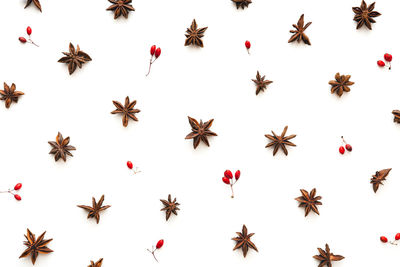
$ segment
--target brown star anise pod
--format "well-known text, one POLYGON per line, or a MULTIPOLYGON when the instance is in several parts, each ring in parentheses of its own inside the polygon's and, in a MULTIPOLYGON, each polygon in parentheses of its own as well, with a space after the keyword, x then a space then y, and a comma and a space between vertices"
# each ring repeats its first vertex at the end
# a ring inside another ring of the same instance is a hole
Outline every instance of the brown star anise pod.
POLYGON ((289 40, 288 43, 294 42, 295 41, 300 42, 301 39, 305 44, 310 45, 311 45, 310 41, 308 37, 304 32, 311 24, 313 22, 308 22, 304 27, 304 14, 302 14, 299 19, 297 25, 293 23, 293 27, 297 30, 290 30, 290 33, 294 33, 293 34, 289 40))
POLYGON ((13 102, 17 103, 18 101, 19 96, 24 95, 24 93, 20 91, 16 91, 16 85, 13 83, 12 82, 11 89, 4 81, 4 90, 0 90, 0 100, 4 100, 5 102, 5 107, 8 108, 9 108, 12 102, 13 102))
POLYGON ((265 80, 265 75, 261 77, 261 76, 258 70, 257 72, 256 79, 252 79, 252 80, 256 85, 256 95, 258 95, 261 91, 265 92, 264 91, 269 84, 273 83, 273 81, 265 80))
POLYGON ((393 110, 392 113, 394 116, 394 122, 399 123, 400 123, 400 110, 393 110))
POLYGON ((271 131, 273 135, 266 134, 265 137, 272 141, 266 145, 266 148, 273 146, 274 146, 273 155, 274 157, 280 147, 284 151, 285 155, 288 155, 288 152, 285 146, 287 145, 290 146, 296 146, 296 145, 288 140, 292 139, 296 137, 296 135, 285 136, 288 128, 288 126, 286 126, 283 131, 281 135, 279 136, 274 133, 274 131, 271 131))
POLYGON ((380 171, 377 171, 372 177, 370 182, 373 186, 373 189, 375 193, 376 193, 380 185, 383 185, 383 181, 387 180, 386 179, 386 178, 391 170, 391 168, 387 169, 384 169, 380 171))
POLYGON ((41 5, 39 0, 27 0, 25 7, 25 8, 27 7, 33 2, 36 7, 41 11, 39 12, 42 12, 41 5))
POLYGON ((250 0, 232 0, 236 5, 237 9, 241 8, 244 9, 244 8, 250 6, 248 5, 252 3, 252 1, 250 0))
POLYGON ((123 116, 122 120, 124 128, 125 127, 127 127, 130 118, 131 119, 135 121, 138 121, 137 116, 136 118, 135 114, 140 112, 140 110, 134 108, 137 102, 135 99, 133 102, 130 102, 130 100, 128 96, 127 96, 125 100, 125 105, 123 106, 120 102, 116 101, 112 101, 114 105, 117 109, 111 112, 111 114, 122 114, 123 116))
POLYGON ((320 262, 318 266, 318 267, 322 267, 326 265, 328 267, 332 267, 332 262, 335 261, 340 261, 346 258, 340 255, 336 255, 330 252, 330 249, 328 244, 325 245, 325 250, 318 248, 320 255, 316 255, 312 257, 320 262))
POLYGON ((340 75, 340 73, 337 73, 335 76, 335 80, 332 80, 328 83, 332 86, 331 91, 332 94, 336 92, 339 97, 341 97, 344 91, 345 92, 350 92, 350 90, 349 86, 353 85, 355 83, 348 80, 351 78, 351 75, 340 75))
POLYGON ((100 202, 96 202, 96 200, 93 196, 92 199, 92 207, 84 205, 79 205, 77 206, 83 209, 84 209, 89 212, 87 218, 95 218, 98 225, 100 218, 100 212, 105 210, 112 206, 108 205, 104 206, 102 206, 104 201, 104 195, 102 195, 102 196, 99 201, 100 202))
POLYGON ((319 215, 318 207, 316 206, 323 204, 319 201, 323 197, 319 196, 315 196, 316 194, 316 190, 315 188, 311 190, 310 195, 307 190, 302 189, 300 190, 302 194, 303 195, 294 199, 300 202, 299 207, 304 207, 305 209, 305 216, 307 216, 311 210, 315 212, 315 213, 319 215))
POLYGON ((91 261, 90 265, 87 267, 101 267, 102 265, 103 258, 100 259, 96 262, 91 261))
POLYGON ((24 235, 27 241, 24 242, 24 245, 28 247, 21 255, 19 258, 28 257, 30 254, 32 263, 35 264, 37 258, 39 254, 47 254, 52 252, 54 251, 50 249, 46 246, 54 239, 50 239, 44 240, 44 236, 46 232, 42 233, 36 240, 34 233, 33 235, 29 229, 27 229, 27 235, 24 235))
POLYGON ((376 23, 376 22, 373 18, 381 15, 378 11, 373 11, 375 7, 375 2, 367 6, 366 1, 362 0, 361 5, 360 7, 354 7, 352 8, 355 15, 353 20, 357 22, 357 26, 356 29, 357 29, 361 28, 364 24, 369 30, 372 30, 372 23, 376 23))
POLYGON ((179 210, 181 210, 177 207, 181 204, 177 202, 175 197, 173 201, 172 200, 170 193, 168 196, 168 200, 166 200, 160 199, 160 200, 164 206, 165 207, 160 210, 166 212, 166 220, 168 221, 172 213, 176 215, 178 215, 177 212, 179 210))
POLYGON ((108 1, 113 4, 105 10, 110 11, 114 11, 114 19, 116 19, 122 15, 127 19, 130 11, 135 11, 135 10, 131 4, 132 0, 108 0, 108 1))
POLYGON ((204 47, 203 42, 201 38, 205 35, 204 34, 208 27, 206 27, 198 29, 198 27, 195 19, 194 18, 190 28, 187 28, 186 32, 188 33, 184 35, 186 36, 186 38, 185 42, 185 46, 191 45, 195 45, 200 47, 204 47))
POLYGON ((75 71, 77 67, 82 68, 82 65, 87 62, 92 60, 89 55, 82 51, 80 49, 79 45, 77 45, 77 50, 71 42, 69 45, 69 52, 62 52, 65 56, 59 59, 58 62, 68 64, 68 68, 70 76, 74 71, 75 71))
POLYGON ((188 116, 188 119, 192 129, 192 132, 188 134, 185 138, 186 139, 193 139, 193 143, 194 149, 196 149, 200 142, 201 141, 203 141, 209 147, 208 136, 217 136, 217 134, 211 131, 210 130, 211 127, 214 120, 215 119, 212 119, 204 123, 200 119, 200 123, 195 119, 188 116))
POLYGON ((247 253, 249 248, 253 249, 258 252, 258 250, 255 244, 250 240, 254 233, 252 233, 248 234, 247 226, 243 225, 241 234, 240 232, 236 232, 236 234, 239 236, 231 239, 237 242, 233 250, 240 249, 241 247, 243 254, 243 256, 246 257, 247 253))
POLYGON ((72 150, 76 150, 77 149, 73 146, 68 145, 70 141, 70 137, 68 137, 64 139, 61 133, 59 132, 58 132, 55 143, 54 141, 48 141, 48 142, 52 147, 51 152, 50 150, 49 154, 54 154, 55 161, 58 161, 61 157, 65 163, 67 157, 67 155, 72 156, 74 155, 68 151, 72 150))

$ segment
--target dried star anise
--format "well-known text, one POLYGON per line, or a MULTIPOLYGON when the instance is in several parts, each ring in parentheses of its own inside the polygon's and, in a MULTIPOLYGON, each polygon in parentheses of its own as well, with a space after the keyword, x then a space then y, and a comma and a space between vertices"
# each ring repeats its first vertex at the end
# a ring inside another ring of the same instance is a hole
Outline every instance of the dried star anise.
POLYGON ((91 261, 90 265, 87 267, 101 267, 102 265, 103 258, 100 259, 96 262, 91 261))
POLYGON ((13 82, 10 88, 4 81, 4 90, 0 90, 0 100, 4 100, 5 102, 5 107, 8 108, 9 108, 12 102, 13 102, 17 103, 18 101, 19 96, 24 95, 24 93, 20 91, 16 91, 16 86, 13 82))
POLYGON ((318 266, 318 267, 322 267, 326 265, 328 267, 332 267, 332 262, 335 261, 340 261, 346 258, 340 255, 336 255, 330 252, 330 249, 328 244, 325 245, 325 250, 318 248, 320 255, 316 255, 312 257, 320 262, 318 266))
POLYGON ((258 250, 255 244, 250 240, 254 233, 252 233, 248 234, 247 226, 243 225, 242 230, 242 232, 237 232, 235 233, 239 236, 231 239, 237 242, 233 250, 240 249, 241 247, 243 254, 243 256, 246 257, 247 253, 249 248, 253 249, 258 252, 258 250))
POLYGON ((315 213, 319 215, 318 207, 316 206, 323 204, 318 200, 321 200, 322 197, 320 196, 316 196, 316 190, 314 187, 309 194, 308 191, 307 191, 303 189, 300 190, 302 194, 303 195, 294 199, 300 202, 299 207, 304 207, 305 209, 305 216, 307 216, 311 210, 315 212, 315 213))
POLYGON ((130 11, 135 11, 135 10, 131 4, 132 0, 108 0, 108 1, 113 4, 105 10, 110 11, 114 11, 114 19, 116 19, 122 15, 127 19, 130 11))
POLYGON ((168 200, 166 200, 160 199, 160 200, 164 206, 165 207, 160 210, 166 212, 166 220, 168 221, 172 213, 176 215, 178 215, 177 212, 179 210, 181 210, 177 207, 181 204, 177 202, 175 197, 173 201, 172 200, 170 193, 168 196, 168 200))
POLYGON ((366 1, 362 0, 361 5, 360 7, 354 7, 352 8, 355 15, 353 20, 357 22, 357 26, 356 29, 357 29, 361 28, 364 24, 369 30, 372 30, 372 23, 376 23, 376 22, 373 18, 381 15, 378 11, 373 11, 375 7, 375 2, 367 6, 366 1))
POLYGON ((377 171, 372 177, 370 182, 373 186, 373 189, 375 193, 376 193, 380 185, 383 185, 383 181, 387 180, 386 179, 386 178, 391 170, 391 168, 387 169, 384 169, 380 171, 377 171))
POLYGON ((132 102, 130 102, 130 100, 128 96, 127 96, 125 100, 125 105, 123 106, 120 102, 116 101, 112 101, 114 105, 117 109, 111 112, 111 114, 122 114, 123 116, 122 120, 124 128, 125 127, 127 127, 130 118, 131 119, 135 121, 138 121, 137 116, 136 118, 135 114, 140 112, 140 110, 139 109, 135 109, 134 106, 136 105, 137 101, 135 100, 132 102))
POLYGON ((41 11, 39 12, 42 12, 41 5, 39 0, 27 0, 25 7, 25 8, 27 7, 33 2, 36 7, 41 11))
POLYGON ((266 145, 266 148, 273 146, 274 146, 273 155, 274 157, 280 147, 284 151, 285 155, 288 155, 288 152, 286 148, 286 145, 291 146, 296 146, 296 145, 288 140, 292 139, 296 137, 296 135, 285 136, 288 128, 288 126, 286 126, 283 131, 281 135, 279 136, 274 133, 274 131, 271 131, 273 135, 266 134, 265 137, 272 141, 266 145))
POLYGON ((51 152, 50 150, 49 154, 54 154, 55 161, 58 161, 61 157, 65 163, 67 157, 67 155, 72 156, 74 155, 68 151, 72 150, 76 150, 77 149, 73 146, 68 145, 70 141, 70 137, 68 137, 64 139, 61 133, 59 132, 58 132, 55 143, 54 141, 48 141, 48 142, 52 147, 51 152))
POLYGON ((104 195, 102 195, 102 196, 99 201, 100 202, 96 202, 96 200, 93 196, 92 199, 92 207, 84 205, 79 205, 77 206, 83 209, 84 209, 89 212, 87 218, 95 218, 98 225, 100 218, 100 212, 105 210, 112 206, 108 205, 104 206, 102 206, 104 201, 104 195))
POLYGON ((304 27, 304 14, 302 14, 299 19, 297 25, 293 23, 293 27, 297 30, 290 30, 290 34, 291 32, 293 34, 289 40, 288 43, 294 42, 295 41, 300 42, 301 39, 305 44, 310 45, 311 45, 311 43, 308 37, 304 32, 311 24, 313 22, 308 22, 304 27))
POLYGON ((232 0, 236 5, 237 9, 241 8, 244 9, 244 8, 250 6, 248 5, 252 3, 252 1, 250 0, 232 0))
POLYGON ((193 139, 193 145, 195 150, 201 141, 204 142, 209 147, 208 136, 217 136, 217 134, 211 131, 210 130, 211 127, 214 120, 215 119, 212 119, 204 123, 200 119, 200 123, 195 119, 188 116, 188 119, 192 129, 192 132, 188 134, 185 138, 186 139, 193 139))
POLYGON ((332 80, 328 83, 332 86, 331 91, 332 94, 336 92, 339 97, 341 97, 344 91, 345 92, 350 92, 350 90, 349 86, 353 85, 355 83, 348 80, 351 78, 351 75, 340 75, 340 73, 337 73, 335 76, 335 80, 332 80))
POLYGON ((44 236, 46 232, 43 233, 36 239, 35 235, 31 233, 31 232, 28 228, 27 231, 27 235, 24 237, 28 240, 24 242, 24 245, 28 247, 21 255, 19 258, 28 257, 30 254, 32 263, 34 265, 39 254, 47 254, 52 252, 54 251, 50 249, 46 246, 54 239, 44 239, 44 236))
POLYGON ((195 19, 194 18, 190 28, 187 28, 185 36, 186 38, 185 42, 185 46, 194 45, 201 47, 204 47, 203 42, 201 38, 205 35, 204 34, 208 27, 206 27, 198 29, 198 27, 195 19))
POLYGON ((261 77, 261 76, 258 70, 257 72, 256 79, 252 79, 252 80, 256 85, 256 95, 258 95, 261 91, 265 92, 264 91, 269 84, 273 83, 273 81, 265 80, 265 75, 261 77))
POLYGON ((81 52, 80 48, 78 44, 76 51, 74 46, 71 42, 69 45, 69 52, 62 52, 65 56, 59 59, 58 62, 68 64, 68 68, 70 76, 74 71, 75 71, 77 67, 82 68, 82 65, 87 62, 92 60, 89 55, 82 51, 81 52))
POLYGON ((392 113, 394 116, 394 122, 399 123, 400 123, 400 110, 393 110, 392 113))

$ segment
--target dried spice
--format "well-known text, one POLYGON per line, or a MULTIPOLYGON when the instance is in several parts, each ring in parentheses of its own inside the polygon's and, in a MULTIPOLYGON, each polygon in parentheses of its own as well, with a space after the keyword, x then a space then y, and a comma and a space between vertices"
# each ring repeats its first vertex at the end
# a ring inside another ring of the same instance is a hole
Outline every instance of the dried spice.
POLYGON ((188 33, 184 35, 186 36, 186 38, 185 42, 185 46, 194 45, 201 47, 204 47, 203 42, 201 38, 204 37, 204 34, 208 27, 206 27, 198 29, 198 27, 195 19, 194 18, 190 28, 187 28, 186 32, 188 33))
POLYGON ((87 267, 100 267, 102 266, 103 258, 99 259, 96 263, 92 261, 91 262, 89 266, 87 267))
POLYGON ((23 245, 27 246, 27 249, 23 252, 19 258, 23 258, 29 256, 30 254, 31 258, 32 264, 36 264, 35 263, 39 254, 47 254, 52 252, 54 251, 50 249, 46 246, 54 239, 44 239, 44 236, 46 232, 43 233, 36 239, 35 235, 31 233, 31 232, 28 228, 27 231, 27 235, 25 235, 26 240, 23 245))
POLYGON ((0 90, 0 100, 1 100, 5 101, 5 107, 8 108, 9 108, 12 102, 18 103, 18 98, 22 95, 24 95, 24 93, 20 91, 16 91, 16 86, 13 82, 10 88, 4 81, 4 90, 0 90))
POLYGON ((232 0, 236 5, 237 9, 241 8, 244 9, 244 8, 250 6, 248 5, 252 3, 252 0, 232 0))
POLYGON ((286 155, 288 155, 288 151, 287 150, 286 145, 291 146, 296 146, 295 144, 289 141, 290 140, 296 137, 296 135, 285 136, 288 128, 288 126, 286 126, 283 131, 281 135, 279 136, 274 133, 274 131, 271 131, 273 135, 266 134, 265 137, 272 141, 266 145, 266 148, 273 146, 274 146, 273 155, 274 156, 281 147, 285 154, 286 155))
POLYGON ((261 91, 265 92, 264 91, 269 84, 273 83, 273 81, 265 80, 265 75, 261 77, 261 76, 258 70, 257 72, 256 79, 252 79, 252 80, 256 85, 256 95, 258 95, 261 91))
POLYGON ((316 190, 314 187, 309 194, 308 191, 307 191, 303 189, 300 190, 302 195, 302 196, 296 198, 294 199, 300 202, 299 207, 304 207, 305 209, 305 216, 307 216, 311 210, 315 212, 315 213, 319 215, 318 207, 317 206, 322 204, 319 200, 323 199, 322 198, 321 196, 316 196, 316 190))
POLYGON ((77 149, 73 146, 68 145, 70 141, 70 137, 68 137, 64 139, 61 133, 59 131, 56 137, 56 141, 48 141, 48 142, 52 147, 51 152, 50 150, 49 154, 54 154, 55 161, 58 161, 61 157, 65 162, 67 158, 66 156, 68 155, 72 157, 73 156, 70 152, 71 150, 75 150, 77 149))
POLYGON ((212 119, 204 123, 200 119, 200 123, 195 119, 188 116, 188 119, 192 129, 192 132, 188 134, 185 138, 186 139, 193 139, 193 145, 195 150, 201 141, 204 142, 209 147, 208 136, 217 136, 217 134, 211 131, 210 130, 211 127, 214 120, 215 119, 212 119))
POLYGON ((288 43, 290 43, 296 41, 299 43, 302 40, 305 44, 310 45, 311 45, 311 43, 308 37, 304 32, 311 24, 313 22, 308 22, 304 27, 304 14, 302 14, 299 19, 297 25, 293 23, 293 27, 297 30, 289 30, 291 31, 289 32, 293 34, 289 40, 288 43))
POLYGON ((135 10, 131 4, 132 0, 108 0, 108 1, 113 4, 105 10, 109 11, 113 11, 114 13, 114 19, 116 19, 122 15, 127 19, 130 11, 135 11, 135 10))
POLYGON ((330 249, 328 244, 325 245, 325 250, 318 248, 320 255, 316 255, 312 257, 320 262, 318 266, 318 267, 322 267, 326 265, 328 267, 332 267, 332 262, 335 261, 340 261, 346 258, 340 255, 336 255, 330 252, 330 249))
POLYGON ((41 13, 42 11, 41 5, 39 0, 27 0, 25 7, 25 8, 27 7, 33 2, 36 7, 40 10, 41 13))
POLYGON ((376 23, 376 22, 373 18, 381 15, 378 11, 373 11, 375 7, 375 2, 367 6, 366 1, 362 0, 361 5, 360 7, 354 7, 352 8, 355 15, 353 20, 357 22, 357 26, 356 29, 357 29, 361 28, 364 24, 369 30, 372 30, 372 23, 376 23))
POLYGON ((135 99, 132 103, 130 100, 128 96, 125 99, 125 103, 124 107, 120 102, 116 101, 113 101, 113 103, 116 108, 116 110, 112 111, 111 114, 121 114, 123 115, 122 122, 124 127, 128 126, 129 119, 131 119, 135 121, 138 121, 137 116, 136 118, 135 114, 140 112, 140 110, 134 108, 137 102, 135 99))
POLYGON ((332 86, 331 91, 332 95, 333 94, 336 92, 339 97, 341 97, 344 91, 345 92, 350 92, 350 90, 349 86, 353 85, 355 83, 348 80, 351 78, 351 75, 340 75, 340 73, 336 73, 335 78, 335 80, 332 80, 328 83, 332 86))
POLYGON ((387 180, 386 179, 386 178, 391 170, 391 168, 387 169, 384 169, 376 172, 375 175, 373 175, 370 182, 373 186, 373 189, 375 193, 376 193, 379 188, 380 185, 383 185, 383 181, 387 180))
POLYGON ((243 255, 245 258, 249 249, 250 248, 258 252, 258 250, 255 244, 250 240, 254 233, 252 233, 248 234, 247 226, 243 225, 242 230, 242 232, 236 232, 236 233, 238 236, 231 239, 237 242, 233 250, 240 249, 241 247, 243 254, 243 255))
POLYGON ((393 110, 392 113, 394 116, 394 122, 399 123, 400 123, 400 110, 393 110))
POLYGON ((83 209, 84 209, 89 212, 87 218, 95 218, 98 225, 100 218, 100 212, 105 210, 112 206, 108 205, 104 206, 102 206, 104 201, 104 195, 102 195, 102 196, 99 201, 100 202, 96 202, 96 200, 93 196, 92 199, 92 207, 84 205, 79 205, 77 206, 83 209))
POLYGON ((87 62, 92 60, 89 55, 82 51, 81 52, 80 48, 78 44, 76 50, 74 46, 71 42, 69 45, 69 52, 62 52, 65 56, 59 59, 58 62, 68 64, 68 68, 70 76, 75 71, 77 67, 82 68, 82 65, 87 62))
POLYGON ((172 200, 170 193, 168 196, 168 200, 166 200, 160 199, 160 200, 164 206, 165 207, 160 210, 166 212, 166 220, 168 221, 172 213, 176 215, 178 215, 177 212, 179 210, 181 210, 177 207, 181 204, 177 202, 175 197, 173 201, 172 200))

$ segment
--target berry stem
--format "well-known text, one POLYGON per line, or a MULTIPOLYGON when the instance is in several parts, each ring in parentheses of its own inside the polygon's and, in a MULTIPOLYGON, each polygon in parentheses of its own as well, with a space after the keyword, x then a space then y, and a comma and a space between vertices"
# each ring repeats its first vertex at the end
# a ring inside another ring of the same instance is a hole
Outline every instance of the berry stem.
POLYGON ((235 198, 234 197, 233 184, 230 185, 232 193, 231 198, 235 198))
POLYGON ((30 43, 38 47, 40 46, 35 43, 35 41, 34 43, 30 37, 29 39, 28 39, 30 43))
POLYGON ((250 55, 249 49, 247 49, 248 54, 250 55))
POLYGON ((158 260, 155 255, 156 248, 155 250, 153 245, 152 250, 152 251, 148 249, 147 250, 153 255, 154 259, 158 262, 158 260))
POLYGON ((342 139, 345 145, 346 144, 348 143, 345 141, 343 136, 341 136, 342 139))
POLYGON ((146 78, 150 73, 152 64, 158 59, 156 57, 153 61, 153 55, 150 60, 149 69, 147 75, 146 73, 146 78))

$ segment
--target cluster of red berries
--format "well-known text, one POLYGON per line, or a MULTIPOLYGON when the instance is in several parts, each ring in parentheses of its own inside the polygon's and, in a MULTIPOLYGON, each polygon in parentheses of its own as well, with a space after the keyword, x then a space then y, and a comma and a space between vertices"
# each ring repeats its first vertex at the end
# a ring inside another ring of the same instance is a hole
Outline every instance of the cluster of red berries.
POLYGON ((383 62, 385 61, 379 60, 377 61, 377 65, 380 67, 388 67, 390 71, 391 69, 391 67, 392 55, 387 53, 385 54, 384 55, 384 59, 387 63, 383 62))
POLYGON ((32 44, 38 47, 38 45, 34 42, 32 41, 30 37, 32 33, 32 29, 29 25, 26 30, 26 31, 28 35, 28 39, 27 39, 24 37, 19 37, 19 41, 22 43, 26 43, 27 42, 32 44))
POLYGON ((155 251, 161 248, 164 244, 164 240, 162 239, 158 241, 155 248, 154 247, 153 245, 152 250, 147 249, 153 256, 156 261, 158 262, 158 261, 155 255, 155 251))
POLYGON ((232 198, 234 198, 233 185, 237 182, 240 177, 241 173, 240 170, 237 170, 235 173, 235 180, 233 180, 233 175, 231 171, 230 170, 226 170, 224 173, 224 178, 223 176, 222 180, 225 184, 230 185, 232 193, 231 199, 232 198))
POLYGON ((16 200, 20 201, 22 199, 20 195, 16 194, 16 191, 20 190, 22 188, 22 184, 21 183, 17 183, 14 187, 14 189, 9 189, 6 191, 0 191, 0 193, 9 193, 13 195, 16 200))
POLYGON ((133 169, 134 168, 133 172, 134 170, 134 174, 136 174, 142 171, 138 170, 138 167, 135 167, 135 169, 132 162, 131 161, 127 161, 127 163, 126 163, 128 168, 131 169, 133 169))
MULTIPOLYGON (((395 241, 389 241, 390 244, 394 245, 398 245, 397 243, 400 239, 400 233, 397 233, 395 236, 395 241)), ((382 243, 386 243, 388 242, 388 238, 384 236, 382 236, 381 235, 380 240, 382 243)))
POLYGON ((248 41, 245 41, 245 46, 249 55, 250 55, 249 49, 251 48, 251 44, 250 41, 246 40, 248 41))
POLYGON ((339 150, 340 154, 344 154, 345 153, 345 149, 350 152, 352 151, 352 146, 350 144, 346 143, 346 142, 343 137, 343 136, 341 137, 343 142, 345 145, 346 146, 341 145, 343 146, 340 146, 339 150))
POLYGON ((157 48, 156 45, 153 45, 150 50, 151 57, 150 60, 149 69, 147 74, 146 75, 147 77, 150 73, 152 64, 158 59, 161 54, 161 48, 157 48))

